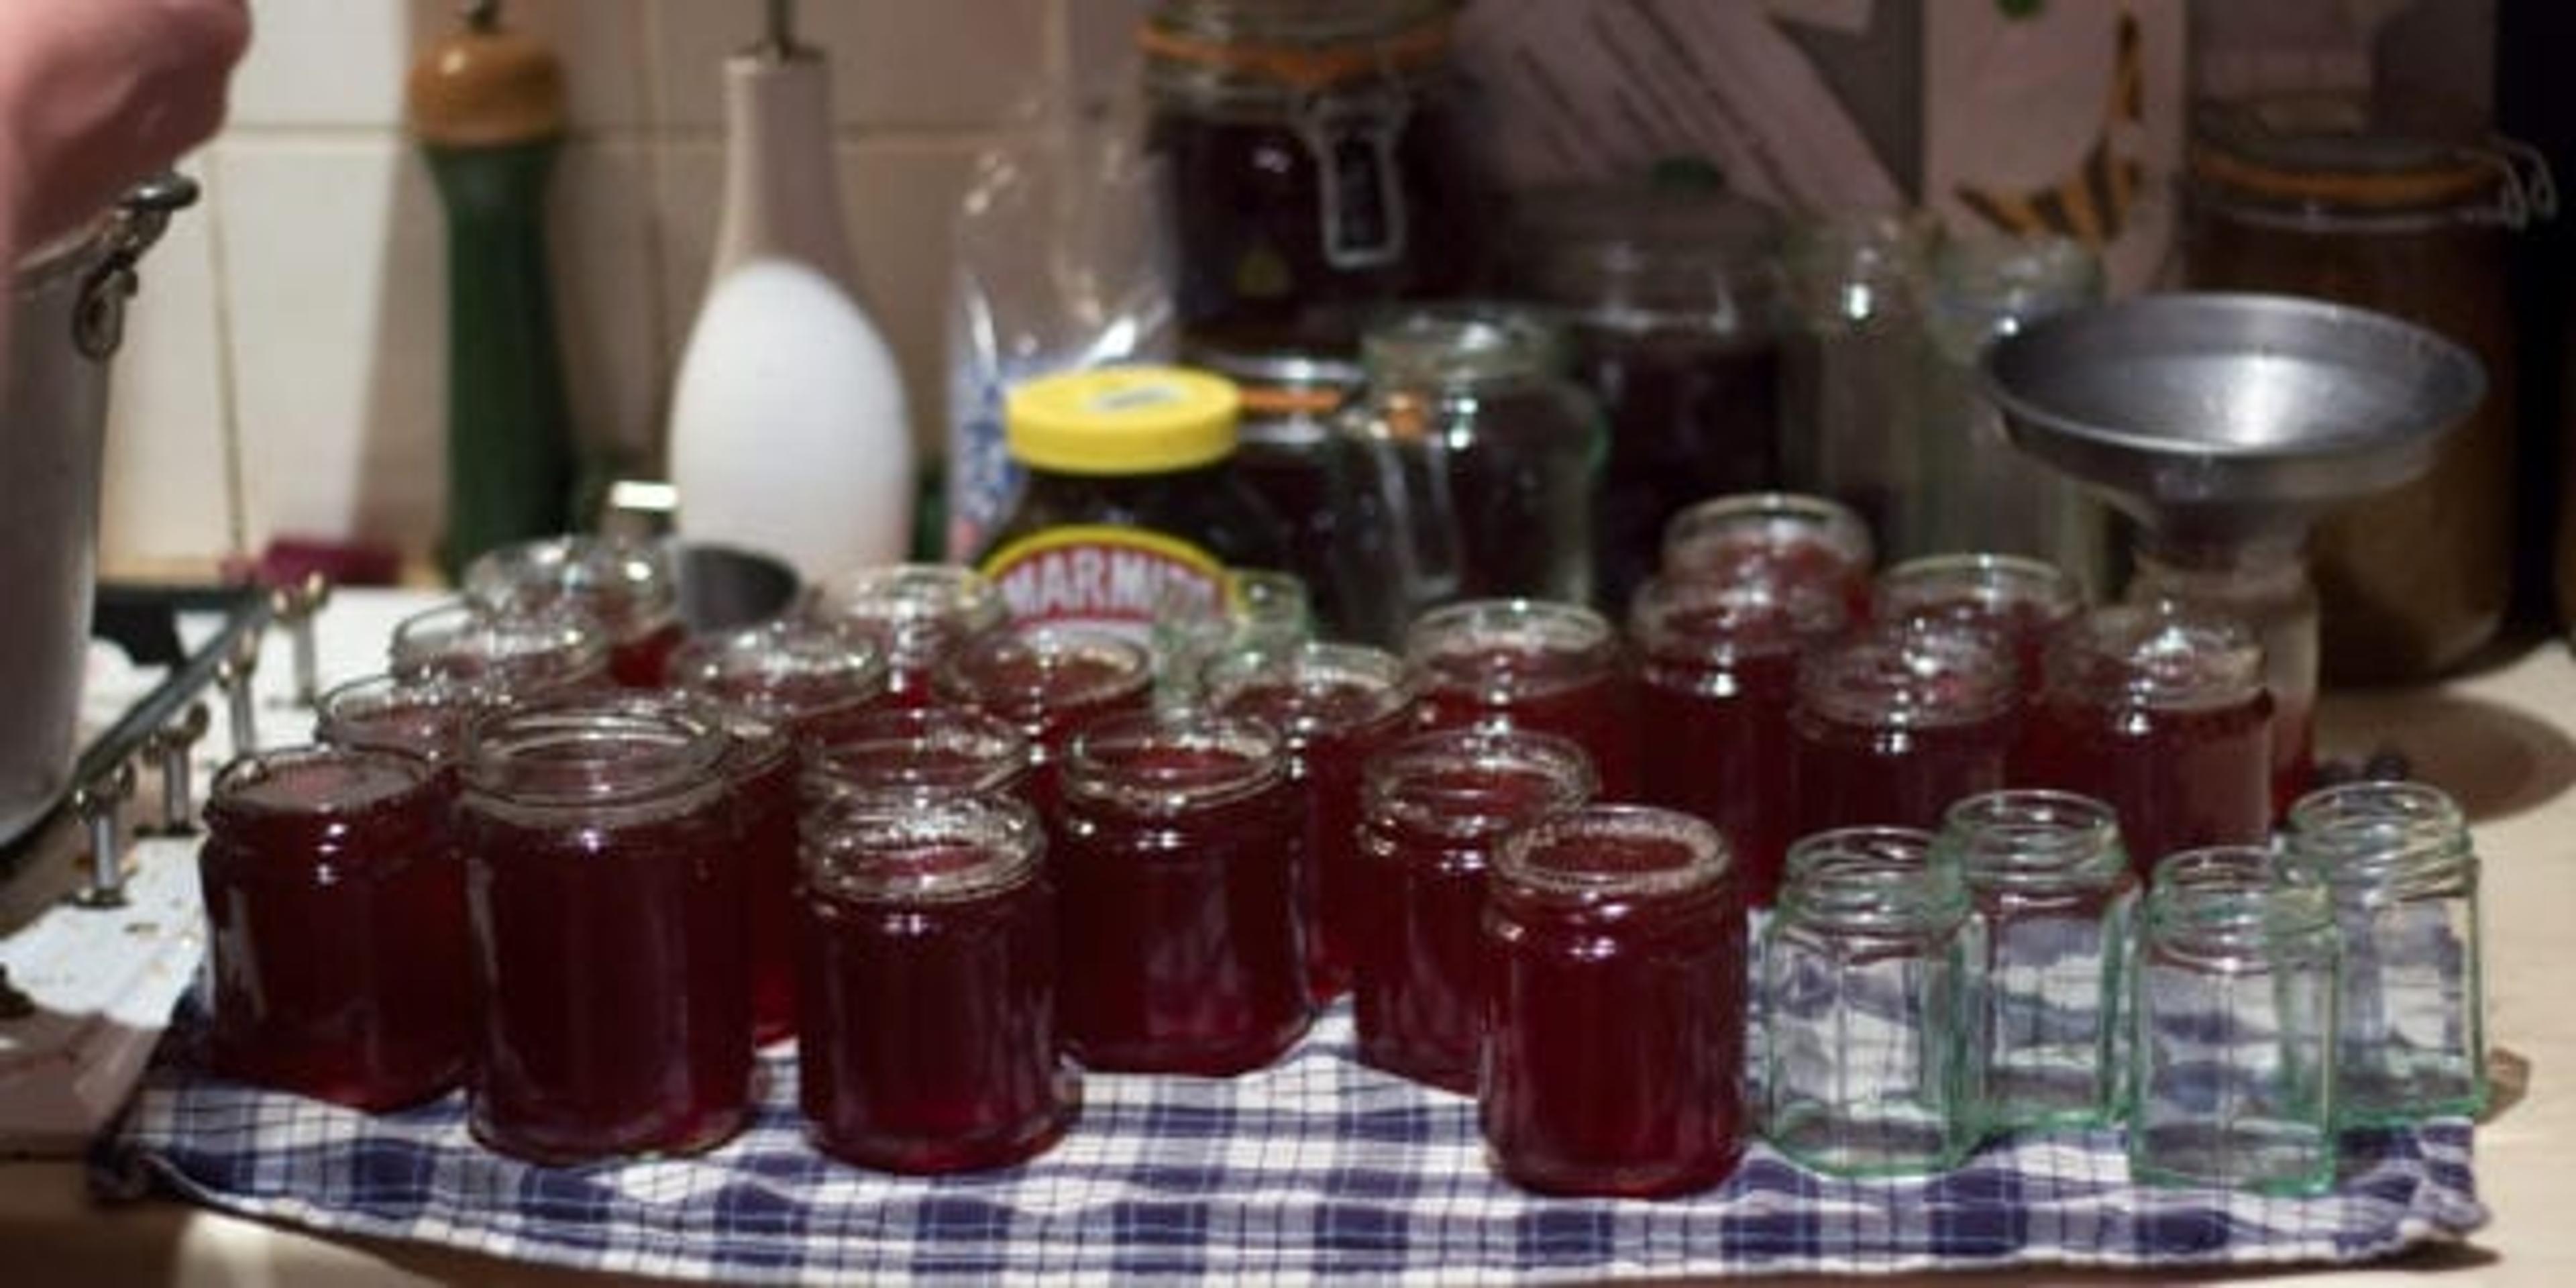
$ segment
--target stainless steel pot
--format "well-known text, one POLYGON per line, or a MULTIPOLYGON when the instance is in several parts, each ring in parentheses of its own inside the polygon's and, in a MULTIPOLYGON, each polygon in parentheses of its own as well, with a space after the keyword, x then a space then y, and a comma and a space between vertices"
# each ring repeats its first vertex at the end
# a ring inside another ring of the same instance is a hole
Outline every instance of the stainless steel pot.
POLYGON ((137 288, 135 265, 165 229, 169 213, 196 200, 196 184, 175 174, 146 182, 91 225, 20 260, 14 275, 5 367, 0 369, 0 843, 15 838, 47 813, 68 788, 94 589, 106 390, 110 359, 121 341, 124 309, 137 288))

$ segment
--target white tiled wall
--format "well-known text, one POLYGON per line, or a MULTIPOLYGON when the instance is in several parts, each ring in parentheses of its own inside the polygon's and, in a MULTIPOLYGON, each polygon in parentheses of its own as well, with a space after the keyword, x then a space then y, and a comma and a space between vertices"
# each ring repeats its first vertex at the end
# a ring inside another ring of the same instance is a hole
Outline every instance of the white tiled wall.
MULTIPOLYGON (((443 213, 402 122, 403 77, 414 56, 456 20, 454 0, 252 0, 258 35, 236 82, 228 130, 187 166, 209 193, 151 256, 116 379, 103 550, 111 568, 255 551, 278 534, 371 539, 421 556, 436 542, 443 502, 445 258, 443 213)), ((652 458, 673 363, 705 282, 721 163, 719 60, 759 35, 761 0, 508 0, 507 20, 549 42, 566 65, 573 130, 551 192, 551 248, 561 347, 581 435, 652 458)), ((833 59, 841 176, 865 301, 889 334, 912 387, 917 432, 927 444, 940 417, 938 368, 949 277, 949 220, 975 153, 1063 59, 1094 81, 1118 60, 1136 0, 803 0, 800 33, 833 59)))

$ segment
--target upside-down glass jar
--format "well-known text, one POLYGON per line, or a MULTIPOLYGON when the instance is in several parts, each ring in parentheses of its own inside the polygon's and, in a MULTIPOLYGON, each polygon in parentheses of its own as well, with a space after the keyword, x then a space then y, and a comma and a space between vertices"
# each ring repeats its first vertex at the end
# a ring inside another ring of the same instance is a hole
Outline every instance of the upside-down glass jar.
POLYGON ((502 546, 478 556, 461 578, 468 599, 506 614, 538 613, 566 608, 587 616, 607 638, 609 675, 622 687, 650 689, 661 685, 666 659, 686 636, 679 609, 677 576, 667 551, 655 544, 594 536, 569 535, 502 546))
POLYGON ((1030 741, 1016 729, 986 714, 962 707, 932 706, 876 710, 833 723, 827 731, 803 743, 806 800, 817 805, 852 797, 888 801, 956 795, 1024 797, 1034 755, 1030 741))
POLYGON ((1711 823, 1727 836, 1748 905, 1767 907, 1772 902, 1791 825, 1791 779, 1787 746, 1800 656, 1843 629, 1847 604, 1839 593, 1814 583, 1701 581, 1662 575, 1645 582, 1631 608, 1630 635, 1640 655, 1639 742, 1654 753, 1641 756, 1640 789, 1646 803, 1682 810, 1711 823))
POLYGON ((2312 1194, 2332 1185, 2336 1160, 2334 1100, 2340 955, 2333 905, 2323 884, 2277 869, 2269 852, 2258 846, 2229 846, 2187 851, 2162 858, 2153 870, 2133 984, 2132 1097, 2128 1142, 2132 1178, 2147 1184, 2236 1188, 2275 1194, 2312 1194))
POLYGON ((1490 966, 1478 1120, 1500 1174, 1523 1188, 1552 1193, 1657 1197, 1705 1188, 1726 1179, 1740 1158, 1746 1129, 1743 1088, 1747 1032, 1746 916, 1723 839, 1705 821, 1653 807, 1596 805, 1546 817, 1504 840, 1493 869, 1485 924, 1490 966))
POLYGON ((2438 1115, 2478 1115, 2487 1102, 2479 863, 2458 807, 2436 787, 2408 782, 2361 782, 2320 790, 2300 800, 2290 814, 2284 866, 2324 886, 2331 896, 2342 938, 2342 982, 2337 1021, 2336 1121, 2343 1126, 2403 1124, 2438 1115))
POLYGON ((1018 624, 986 637, 959 653, 941 673, 938 690, 946 701, 971 707, 1016 728, 1029 743, 1032 767, 1028 786, 1029 800, 1052 828, 1059 816, 1059 771, 1079 730, 1107 716, 1149 709, 1154 667, 1146 646, 1101 628, 1018 624))
POLYGON ((1976 630, 1943 624, 1920 624, 1861 633, 1809 654, 1801 664, 1789 752, 1796 827, 1801 834, 1848 826, 1933 827, 1952 801, 2005 786, 2007 758, 2018 736, 2018 695, 2010 658, 1990 636, 1976 630))
POLYGON ((207 839, 198 860, 209 934, 208 979, 212 1065, 228 1076, 373 1112, 419 1102, 453 1088, 467 1065, 471 1008, 463 867, 454 849, 449 780, 419 759, 391 752, 343 747, 299 747, 256 752, 231 762, 216 778, 206 808, 207 839))
POLYGON ((1095 723, 1076 736, 1063 770, 1063 802, 1051 872, 1057 886, 1063 970, 1059 983, 1066 1048, 1090 1069, 1228 1076, 1267 1065, 1286 1051, 1307 1029, 1311 1012, 1295 878, 1303 821, 1280 737, 1261 724, 1201 712, 1121 715, 1095 723))
POLYGON ((404 679, 445 677, 487 684, 509 699, 526 699, 603 682, 609 674, 609 648, 600 630, 584 612, 562 605, 519 611, 499 610, 462 598, 429 608, 402 620, 394 630, 389 651, 391 673, 404 679))
POLYGON ((1933 861, 1957 867, 1967 889, 1983 958, 1972 964, 1976 980, 1963 1059, 1974 1085, 1973 1123, 1982 1136, 2030 1128, 2091 1127, 2111 1122, 2118 1110, 2126 1049, 2121 996, 2139 883, 2121 845, 2116 815, 2106 803, 2061 791, 2013 789, 1967 798, 1950 807, 1934 843, 1933 861))
POLYGON ((349 680, 322 693, 316 703, 316 740, 331 745, 399 752, 417 757, 443 770, 453 771, 463 758, 467 730, 473 721, 505 704, 501 693, 487 680, 472 680, 424 673, 418 676, 378 675, 349 680))
POLYGON ((1876 555, 1870 531, 1858 512, 1831 499, 1790 493, 1748 493, 1710 498, 1677 513, 1664 526, 1661 567, 1667 575, 1697 580, 1742 581, 1797 581, 1824 586, 1843 594, 1854 622, 1870 617, 1870 578, 1876 555))
POLYGON ((1426 1084, 1464 1093, 1475 1091, 1488 967, 1482 920, 1493 857, 1506 836, 1540 818, 1585 804, 1597 783, 1582 750, 1561 738, 1521 731, 1451 730, 1414 735, 1368 760, 1351 917, 1353 1010, 1360 1061, 1426 1084))
POLYGON ((865 1167, 913 1174, 1003 1167, 1041 1152, 1059 1139, 1079 1107, 1079 1079, 1058 1057, 1056 924, 1051 891, 1042 867, 1043 830, 1025 804, 1005 797, 950 796, 915 800, 849 799, 819 809, 810 821, 797 934, 801 942, 799 1086, 801 1108, 820 1149, 865 1167))
POLYGON ((1263 721, 1284 737, 1291 779, 1304 795, 1305 825, 1299 877, 1306 929, 1309 982, 1321 1002, 1348 989, 1357 930, 1352 920, 1360 893, 1359 857, 1364 764, 1404 732, 1412 695, 1401 660, 1384 651, 1360 645, 1308 644, 1284 650, 1244 651, 1218 660, 1205 674, 1206 705, 1222 714, 1263 721))
POLYGON ((1765 1038, 1762 1076, 1765 1136, 1786 1155, 1821 1172, 1849 1176, 1917 1174, 1953 1167, 1974 1143, 1972 1064, 1962 1038, 1969 1031, 1978 931, 1957 866, 1933 859, 1931 833, 1909 828, 1850 828, 1809 835, 1792 847, 1776 912, 1764 931, 1758 1006, 1765 1038))
POLYGON ((1580 746, 1595 764, 1605 797, 1631 799, 1638 786, 1634 691, 1616 629, 1600 614, 1574 604, 1531 600, 1481 600, 1454 604, 1424 615, 1405 633, 1404 654, 1417 694, 1417 724, 1423 728, 1517 728, 1558 735, 1580 746))
POLYGON ((869 642, 886 661, 888 693, 900 705, 925 706, 935 703, 935 677, 952 656, 1007 624, 1009 610, 997 586, 977 572, 955 565, 895 564, 849 571, 817 585, 804 611, 809 618, 869 642))
POLYGON ((461 830, 466 855, 480 1032, 470 1083, 470 1124, 477 1138, 505 1153, 546 1163, 568 1163, 620 1154, 693 1152, 711 1147, 738 1130, 747 1113, 752 1062, 746 865, 734 861, 727 735, 703 707, 641 696, 557 701, 518 708, 477 724, 469 738, 461 830))

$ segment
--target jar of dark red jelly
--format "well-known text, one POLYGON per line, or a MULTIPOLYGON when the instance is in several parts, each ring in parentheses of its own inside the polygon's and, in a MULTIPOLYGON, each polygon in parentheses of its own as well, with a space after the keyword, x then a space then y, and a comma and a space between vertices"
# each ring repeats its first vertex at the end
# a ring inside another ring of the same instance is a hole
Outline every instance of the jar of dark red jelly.
POLYGON ((1031 741, 1017 729, 990 716, 962 706, 932 706, 874 710, 840 721, 802 744, 806 800, 815 806, 852 797, 878 801, 921 799, 953 795, 1025 797, 1033 756, 1031 741))
POLYGON ((1310 352, 1202 348, 1189 351, 1185 360, 1236 383, 1241 401, 1233 472, 1266 504, 1286 536, 1284 569, 1306 584, 1314 615, 1328 637, 1352 636, 1359 631, 1348 602, 1350 574, 1339 545, 1342 512, 1334 414, 1358 393, 1364 380, 1358 363, 1310 352))
POLYGON ((1952 622, 1988 631, 2008 645, 2026 700, 2035 701, 2044 685, 2044 658, 2052 634, 2083 611, 2087 598, 2083 583, 2059 565, 2027 556, 1982 552, 1932 555, 1906 561, 1881 573, 1876 584, 1872 608, 1879 620, 1891 622, 1952 622))
POLYGON ((452 770, 462 761, 467 730, 473 721, 506 703, 491 681, 425 674, 417 676, 377 675, 348 681, 322 693, 317 701, 316 740, 338 746, 398 752, 422 759, 443 770, 452 770))
POLYGON ((1818 496, 1771 492, 1715 497, 1675 514, 1663 530, 1663 570, 1671 575, 1704 581, 1799 580, 1836 588, 1845 596, 1853 620, 1867 619, 1870 611, 1870 579, 1876 552, 1868 527, 1856 510, 1818 496))
POLYGON ((1580 806, 1597 786, 1591 763, 1574 744, 1553 736, 1520 731, 1449 730, 1414 735, 1366 762, 1364 812, 1351 908, 1354 1019, 1361 1062, 1428 1084, 1463 1093, 1475 1091, 1486 972, 1482 920, 1492 859, 1506 834, 1548 815, 1580 806))
POLYGON ((868 641, 886 661, 888 691, 898 705, 931 706, 937 672, 954 654, 1004 626, 1010 614, 997 586, 977 572, 959 566, 905 563, 858 569, 835 576, 817 586, 806 608, 807 617, 868 641))
POLYGON ((505 697, 525 699, 597 683, 608 678, 609 646, 600 629, 586 613, 564 603, 525 610, 499 610, 462 598, 438 605, 403 619, 394 630, 389 651, 391 673, 402 678, 446 677, 488 684, 505 697))
POLYGON ((1601 603, 1623 605, 1656 566, 1662 528, 1672 515, 1702 498, 1780 485, 1778 286, 1779 216, 1765 205, 1722 190, 1658 186, 1590 185, 1551 188, 1527 195, 1514 212, 1528 249, 1512 265, 1523 295, 1550 308, 1566 323, 1576 377, 1601 404, 1611 429, 1603 492, 1596 505, 1595 589, 1601 603))
POLYGON ((1640 789, 1645 802, 1691 814, 1717 827, 1728 839, 1748 903, 1769 906, 1793 825, 1788 744, 1800 657, 1845 629, 1847 602, 1837 590, 1818 583, 1795 581, 1702 581, 1663 575, 1644 583, 1631 608, 1630 635, 1639 656, 1640 789))
POLYGON ((1030 743, 1032 764, 1028 798, 1050 824, 1058 813, 1058 770, 1078 730, 1108 715, 1147 710, 1151 704, 1153 673, 1151 653, 1136 641, 1101 629, 1063 626, 1018 625, 985 638, 955 657, 939 679, 944 699, 984 712, 1017 729, 1030 743))
POLYGON ((1603 616, 1577 605, 1533 600, 1484 600, 1451 605, 1420 617, 1406 634, 1405 656, 1417 693, 1417 724, 1423 728, 1520 728, 1558 735, 1579 745, 1593 761, 1607 798, 1632 798, 1638 787, 1634 696, 1617 632, 1603 616))
POLYGON ((864 712, 885 699, 886 668, 871 644, 823 626, 791 617, 721 635, 690 640, 673 653, 666 669, 671 687, 720 711, 734 745, 726 761, 732 781, 737 855, 747 868, 750 906, 754 1037, 764 1043, 793 1034, 796 1016, 792 946, 801 795, 796 741, 864 712))
POLYGON ((2116 810, 2134 867, 2142 877, 2165 855, 2221 844, 2261 844, 2270 832, 2272 702, 2264 687, 2262 651, 2242 624, 2209 609, 2169 605, 2097 607, 2061 632, 2049 656, 2047 691, 2034 717, 2029 776, 2034 785, 2061 787, 2106 801, 2116 810))
POLYGON ((2018 737, 2019 703, 2014 670, 2005 649, 1985 632, 1955 625, 1920 624, 1868 631, 1809 654, 1800 667, 1797 698, 1790 715, 1792 792, 1798 835, 1850 826, 1937 827, 1951 802, 2005 786, 2008 757, 2018 737))
POLYGON ((1476 201, 1445 103, 1449 8, 1438 0, 1314 0, 1289 6, 1255 0, 1158 0, 1139 32, 1152 111, 1148 142, 1168 174, 1180 326, 1194 341, 1347 349, 1369 307, 1393 298, 1439 298, 1468 287, 1477 266, 1476 201))
POLYGON ((901 802, 853 799, 822 808, 811 820, 801 903, 799 1088, 801 1106, 820 1149, 862 1166, 917 1174, 1001 1167, 1043 1151, 1061 1136, 1079 1104, 1079 1081, 1058 1059, 1056 924, 1051 891, 1041 868, 1042 828, 1026 804, 1006 798, 952 796, 901 802))
POLYGON ((1354 937, 1351 915, 1358 892, 1357 856, 1364 763, 1405 731, 1411 696, 1400 658, 1367 646, 1312 643, 1291 649, 1241 652, 1217 660, 1205 673, 1206 704, 1222 714, 1260 720, 1284 736, 1291 777, 1305 797, 1305 826, 1299 889, 1307 928, 1309 977, 1318 1000, 1329 1000, 1348 988, 1354 937))
POLYGON ((686 636, 679 609, 676 573, 666 551, 654 544, 596 536, 568 535, 503 546, 481 555, 464 571, 463 582, 468 598, 487 607, 514 614, 566 608, 587 616, 608 639, 608 672, 618 684, 632 688, 652 688, 661 685, 668 656, 686 636))
POLYGON ((1064 767, 1062 812, 1051 873, 1057 882, 1062 971, 1059 982, 1067 1047, 1088 1069, 1228 1075, 1266 1066, 1289 1048, 1309 1025, 1310 1005, 1295 877, 1303 821, 1280 737, 1256 722, 1186 712, 1121 716, 1095 722, 1076 738, 1064 767))
POLYGON ((389 752, 345 747, 298 747, 259 752, 234 761, 217 777, 205 811, 208 835, 199 859, 208 923, 212 1060, 225 1075, 370 1111, 419 1102, 452 1088, 465 1069, 471 1011, 464 872, 453 845, 451 793, 444 778, 421 759, 389 752))
POLYGON ((1494 867, 1485 924, 1491 957, 1479 1118, 1492 1160, 1504 1177, 1520 1187, 1549 1193, 1655 1197, 1707 1188, 1734 1171, 1746 1132, 1743 1093, 1747 1024, 1746 919, 1726 845, 1714 828, 1696 818, 1650 807, 1596 805, 1546 818, 1505 840, 1494 867))
POLYGON ((709 1148, 735 1133, 746 1117, 752 1065, 746 864, 735 861, 726 733, 704 709, 667 699, 640 697, 561 700, 512 710, 476 724, 469 738, 461 832, 466 855, 480 1033, 470 1086, 470 1124, 478 1139, 503 1152, 548 1164, 630 1153, 686 1153, 709 1148))

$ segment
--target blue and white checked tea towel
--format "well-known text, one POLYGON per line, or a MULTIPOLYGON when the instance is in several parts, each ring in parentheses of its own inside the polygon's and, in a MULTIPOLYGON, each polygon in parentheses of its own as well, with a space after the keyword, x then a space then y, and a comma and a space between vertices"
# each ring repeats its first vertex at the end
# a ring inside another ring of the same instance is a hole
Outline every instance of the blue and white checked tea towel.
POLYGON ((1837 1181, 1806 1172, 1759 1145, 1729 1184, 1688 1200, 1607 1202, 1536 1199, 1493 1179, 1483 1164, 1470 1100, 1417 1087, 1357 1064, 1345 1005, 1277 1067, 1232 1081, 1090 1075, 1080 1122, 1048 1156, 1007 1172, 930 1180, 873 1174, 823 1159, 800 1136, 792 1057, 767 1058, 760 1107, 749 1131, 703 1157, 549 1170, 493 1155, 468 1139, 461 1096, 377 1118, 219 1081, 195 1066, 185 1013, 122 1126, 96 1150, 93 1172, 103 1191, 132 1194, 156 1185, 221 1208, 327 1231, 446 1244, 503 1257, 628 1273, 744 1282, 941 1276, 1028 1281, 1196 1278, 1461 1282, 1793 1271, 1867 1273, 2022 1264, 2119 1266, 2360 1260, 2467 1233, 2485 1220, 2472 1186, 2470 1125, 2457 1121, 2351 1139, 2338 1189, 2310 1200, 2132 1187, 2116 1131, 2054 1133, 1996 1143, 1958 1170, 1932 1179, 1837 1181))

